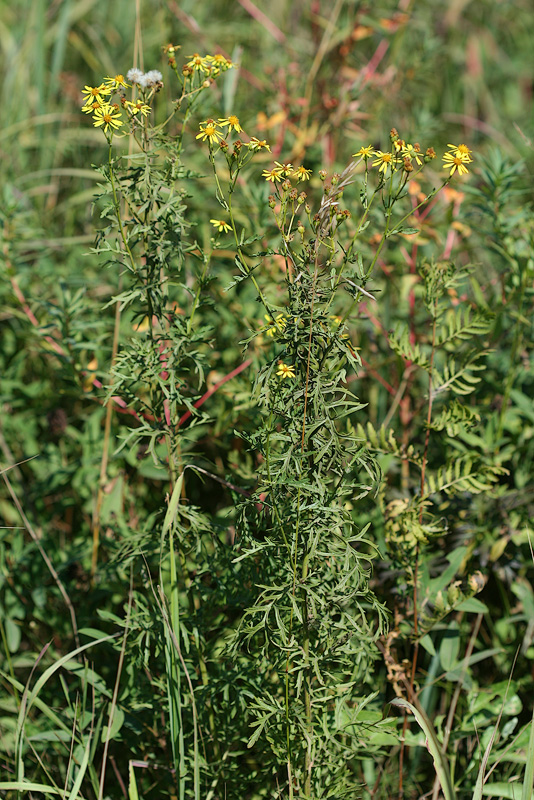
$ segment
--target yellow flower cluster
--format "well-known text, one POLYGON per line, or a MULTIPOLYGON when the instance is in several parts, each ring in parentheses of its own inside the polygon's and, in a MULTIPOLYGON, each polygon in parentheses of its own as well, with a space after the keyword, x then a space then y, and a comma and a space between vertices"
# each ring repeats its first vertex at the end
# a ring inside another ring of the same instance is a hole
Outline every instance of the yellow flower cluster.
MULTIPOLYGON (((425 162, 432 160, 436 155, 433 148, 428 148, 423 155, 419 143, 412 144, 400 139, 393 128, 392 133, 392 146, 391 151, 383 151, 374 149, 372 145, 363 146, 352 156, 365 161, 366 167, 369 159, 374 159, 369 166, 379 167, 379 171, 385 176, 389 168, 390 173, 396 172, 400 164, 405 172, 410 172, 413 168, 413 163, 420 167, 425 162)), ((457 145, 449 144, 449 150, 443 157, 443 168, 450 170, 449 177, 453 176, 456 171, 461 175, 468 173, 467 164, 472 163, 471 150, 464 144, 457 145)))
MULTIPOLYGON (((362 148, 352 155, 365 161, 366 165, 369 158, 375 159, 370 166, 377 166, 381 172, 385 175, 388 169, 392 172, 396 171, 401 163, 406 172, 411 171, 413 161, 419 166, 422 165, 424 157, 419 144, 410 144, 399 138, 395 138, 393 142, 392 151, 383 151, 374 149, 371 144, 362 148)), ((431 157, 427 150, 427 158, 431 157)))
POLYGON ((116 103, 110 103, 111 95, 122 87, 126 88, 129 87, 121 73, 113 77, 107 77, 100 85, 93 87, 86 85, 82 91, 84 98, 84 103, 82 107, 83 113, 93 114, 93 125, 96 127, 102 127, 106 134, 109 129, 115 130, 123 125, 120 112, 120 106, 116 103))
POLYGON ((291 163, 281 163, 275 160, 275 165, 272 169, 263 171, 262 176, 268 181, 274 183, 279 182, 287 178, 296 178, 298 181, 309 180, 313 172, 303 166, 296 167, 295 169, 291 163))
MULTIPOLYGON (((210 117, 199 124, 199 132, 196 136, 196 139, 207 140, 210 145, 215 144, 222 140, 225 133, 225 127, 228 133, 234 131, 240 134, 243 130, 239 119, 236 115, 232 114, 225 118, 220 118, 216 121, 210 117)), ((256 137, 252 137, 246 146, 252 151, 258 151, 262 149, 267 149, 270 153, 270 147, 265 140, 260 140, 256 137)))
MULTIPOLYGON (((131 119, 139 115, 146 117, 150 112, 151 106, 141 100, 133 102, 125 99, 124 94, 120 93, 120 103, 111 101, 111 95, 122 90, 130 87, 121 73, 112 77, 106 77, 100 85, 93 87, 86 85, 83 90, 84 100, 82 111, 93 116, 93 127, 101 127, 105 132, 117 130, 124 124, 120 108, 124 108, 131 119)), ((139 77, 135 74, 132 83, 139 83, 139 77)), ((131 70, 132 73, 142 74, 140 70, 131 70)), ((155 77, 160 77, 160 73, 155 73, 155 77)), ((151 85, 155 85, 154 81, 151 85)))
POLYGON ((216 77, 219 73, 224 72, 235 66, 232 62, 221 54, 200 56, 198 53, 195 53, 187 58, 189 59, 184 66, 183 72, 191 74, 196 72, 207 77, 216 77))

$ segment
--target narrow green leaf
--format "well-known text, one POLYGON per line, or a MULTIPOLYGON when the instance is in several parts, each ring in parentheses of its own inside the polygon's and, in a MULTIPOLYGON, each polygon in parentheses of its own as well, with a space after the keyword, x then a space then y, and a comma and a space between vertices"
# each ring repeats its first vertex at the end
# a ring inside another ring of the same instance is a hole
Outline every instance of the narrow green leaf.
POLYGON ((433 759, 437 776, 440 783, 446 800, 456 800, 456 796, 450 775, 448 764, 445 756, 441 751, 441 747, 436 735, 435 731, 430 720, 422 708, 418 709, 413 705, 404 699, 398 698, 390 704, 408 709, 414 714, 418 723, 424 732, 427 740, 427 745, 433 759))

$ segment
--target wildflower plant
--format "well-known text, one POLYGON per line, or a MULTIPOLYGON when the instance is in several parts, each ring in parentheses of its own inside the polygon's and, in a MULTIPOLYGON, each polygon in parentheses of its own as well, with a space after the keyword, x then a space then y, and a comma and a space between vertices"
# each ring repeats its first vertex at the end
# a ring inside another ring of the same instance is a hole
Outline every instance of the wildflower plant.
MULTIPOLYGON (((433 162, 435 151, 405 142, 393 128, 385 151, 363 145, 343 172, 332 174, 277 160, 252 179, 253 159, 270 153, 269 143, 250 134, 237 115, 204 117, 191 136, 205 150, 222 215, 209 220, 215 232, 232 242, 236 271, 232 286, 252 284, 262 320, 245 343, 264 354, 251 391, 259 414, 256 429, 238 431, 257 462, 253 487, 243 491, 238 506, 235 547, 228 551, 205 517, 186 501, 186 468, 201 470, 191 449, 195 423, 184 432, 181 421, 192 415, 198 425, 206 420, 198 410, 200 387, 209 364, 210 331, 202 322, 212 256, 192 237, 193 223, 187 216, 187 185, 194 177, 182 166, 184 139, 200 96, 231 64, 225 57, 193 54, 179 70, 176 45, 164 48, 180 89, 169 118, 157 125, 155 109, 163 84, 161 72, 134 69, 86 89, 83 110, 104 133, 109 150, 100 202, 105 223, 95 250, 121 272, 122 289, 113 299, 121 313, 129 313, 138 335, 118 343, 107 398, 120 396, 136 418, 120 448, 142 448, 169 480, 169 502, 161 534, 161 578, 166 594, 154 597, 162 617, 170 747, 181 797, 197 795, 203 779, 220 788, 238 782, 240 754, 243 743, 256 754, 249 782, 257 787, 267 776, 287 798, 341 797, 359 790, 359 758, 394 740, 395 721, 361 713, 374 699, 371 676, 379 656, 378 643, 387 637, 387 610, 372 588, 372 570, 379 551, 369 523, 359 525, 358 505, 382 502, 383 479, 376 442, 364 432, 365 406, 349 388, 348 380, 363 367, 355 342, 362 302, 375 302, 377 262, 390 240, 418 232, 405 224, 415 210, 407 203, 409 182, 433 162), (244 177, 270 185, 267 204, 273 215, 272 247, 257 251, 265 232, 245 230, 235 209, 244 177), (228 689, 222 691, 223 673, 233 675, 231 696, 247 724, 239 729, 227 719, 228 689), (283 268, 275 298, 265 266, 276 257, 283 268), (206 591, 205 576, 224 576, 224 589, 206 591), (118 136, 130 142, 129 155, 113 155, 118 136), (210 739, 201 765, 198 734, 210 739), (225 630, 222 641, 212 639, 210 624, 225 630), (303 187, 320 193, 315 204, 303 187)), ((411 552, 435 533, 436 524, 426 517, 429 494, 440 489, 425 484, 423 454, 423 492, 390 513, 389 541, 411 552)), ((454 284, 452 273, 425 268, 426 301, 436 327, 442 314, 439 295, 454 284)), ((472 161, 468 147, 450 145, 443 162, 450 174, 422 197, 414 209, 421 208, 472 161)), ((95 568, 99 557, 98 503, 92 550, 95 568)), ((481 326, 457 322, 463 339, 481 326)), ((396 346, 401 353, 404 339, 399 333, 396 346)), ((148 547, 150 529, 141 538, 148 547)), ((408 571, 409 557, 399 564, 408 571)), ((412 352, 414 364, 424 360, 412 352)))

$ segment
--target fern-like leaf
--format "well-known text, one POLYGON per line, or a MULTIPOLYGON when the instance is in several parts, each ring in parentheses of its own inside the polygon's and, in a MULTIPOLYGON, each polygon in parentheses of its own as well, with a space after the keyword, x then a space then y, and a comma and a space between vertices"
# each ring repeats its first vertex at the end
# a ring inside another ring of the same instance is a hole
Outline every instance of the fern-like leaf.
POLYGON ((491 315, 484 312, 478 312, 472 313, 470 308, 465 309, 460 308, 456 309, 450 309, 445 316, 444 324, 437 335, 436 344, 440 346, 456 344, 460 341, 465 341, 471 339, 472 337, 488 333, 491 327, 491 315))
POLYGON ((387 429, 381 426, 377 431, 369 421, 365 427, 359 423, 356 427, 356 433, 357 437, 367 442, 369 448, 378 452, 387 453, 409 461, 421 467, 422 463, 422 457, 418 454, 413 445, 405 446, 397 441, 393 429, 387 429))
POLYGON ((428 473, 425 482, 425 496, 442 492, 448 495, 452 495, 464 492, 475 494, 489 490, 501 475, 509 473, 502 467, 483 465, 475 465, 470 455, 453 460, 433 474, 428 473))

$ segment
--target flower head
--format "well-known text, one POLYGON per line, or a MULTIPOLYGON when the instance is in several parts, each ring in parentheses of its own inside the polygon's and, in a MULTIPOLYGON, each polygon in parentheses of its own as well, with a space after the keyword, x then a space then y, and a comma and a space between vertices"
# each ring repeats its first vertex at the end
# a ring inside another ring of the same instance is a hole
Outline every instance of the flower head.
POLYGON ((223 118, 218 120, 220 125, 223 127, 228 127, 229 131, 234 130, 238 133, 243 130, 240 124, 239 118, 234 115, 229 115, 228 118, 223 118))
POLYGON ((90 102, 85 104, 81 109, 83 113, 92 114, 104 103, 98 101, 98 100, 93 101, 95 102, 90 102))
POLYGON ((190 59, 186 64, 187 67, 195 71, 198 71, 208 75, 211 70, 211 65, 210 63, 211 57, 208 56, 204 57, 200 56, 198 53, 194 53, 192 56, 188 57, 190 59))
POLYGON ((460 157, 464 162, 468 163, 472 162, 471 153, 473 152, 464 144, 455 145, 453 144, 449 144, 447 145, 455 157, 460 157))
POLYGON ((157 70, 151 70, 144 74, 142 84, 144 83, 145 86, 150 87, 156 86, 162 82, 162 73, 157 70))
POLYGON ((291 378, 295 378, 295 370, 294 366, 285 364, 284 362, 280 362, 278 368, 276 375, 282 379, 291 378))
POLYGON ((293 168, 292 164, 288 162, 286 163, 281 163, 275 160, 275 164, 279 171, 282 177, 288 177, 292 174, 293 168))
POLYGON ((121 118, 120 112, 117 107, 109 104, 104 104, 95 110, 93 118, 93 123, 94 127, 98 127, 103 126, 104 132, 108 132, 109 128, 117 129, 124 124, 121 118))
POLYGON ((379 166, 379 172, 387 173, 386 172, 389 166, 393 172, 396 168, 395 166, 396 160, 393 155, 389 152, 384 152, 379 150, 375 150, 373 155, 377 157, 375 161, 372 164, 372 166, 379 166))
POLYGON ((89 105, 95 102, 102 104, 106 103, 106 97, 111 94, 111 88, 106 87, 103 83, 96 87, 91 87, 86 85, 82 91, 82 94, 87 95, 84 99, 84 108, 89 105))
POLYGON ((137 102, 125 101, 124 104, 129 112, 134 116, 135 116, 139 113, 146 117, 151 112, 151 107, 140 100, 135 101, 137 102))
POLYGON ((372 145, 369 145, 365 147, 362 146, 358 152, 354 153, 352 157, 357 157, 366 159, 366 160, 374 154, 374 150, 372 145))
POLYGON ((450 169, 449 177, 452 177, 455 171, 457 171, 459 175, 466 174, 470 171, 467 168, 466 163, 469 163, 473 160, 468 157, 470 156, 464 157, 456 155, 452 152, 447 152, 443 157, 443 169, 450 169))
POLYGON ((282 181, 282 175, 281 171, 279 167, 275 167, 270 170, 264 170, 261 175, 268 181, 273 183, 282 181))
POLYGON ((293 173, 293 177, 296 177, 300 181, 309 180, 313 172, 309 169, 304 168, 302 165, 295 169, 293 173))
POLYGON ((122 74, 118 74, 113 77, 106 77, 104 80, 104 85, 108 88, 113 91, 117 90, 121 86, 124 88, 129 88, 129 84, 127 84, 122 74))
POLYGON ((226 71, 234 66, 231 60, 228 59, 219 53, 213 56, 209 55, 205 55, 205 61, 212 63, 217 70, 226 71))
POLYGON ((413 145, 409 143, 405 143, 401 151, 401 154, 404 159, 408 158, 416 162, 417 166, 422 164, 421 155, 420 149, 418 145, 413 145))
POLYGON ((256 137, 252 136, 248 144, 249 149, 253 151, 257 151, 263 149, 265 149, 271 152, 271 148, 270 147, 265 140, 260 140, 256 137))
POLYGON ((231 226, 227 222, 222 220, 210 219, 210 223, 220 232, 227 232, 231 230, 231 226))
POLYGON ((281 313, 272 318, 268 315, 265 315, 265 319, 269 327, 266 332, 268 336, 274 337, 275 334, 279 332, 282 333, 287 325, 287 318, 281 313))
POLYGON ((140 80, 143 76, 143 71, 138 68, 131 68, 127 73, 127 79, 133 84, 138 84, 140 80))
POLYGON ((222 134, 216 128, 221 126, 212 119, 209 119, 199 124, 199 128, 200 132, 197 134, 196 139, 200 139, 203 141, 208 140, 210 144, 216 142, 222 138, 222 134))

